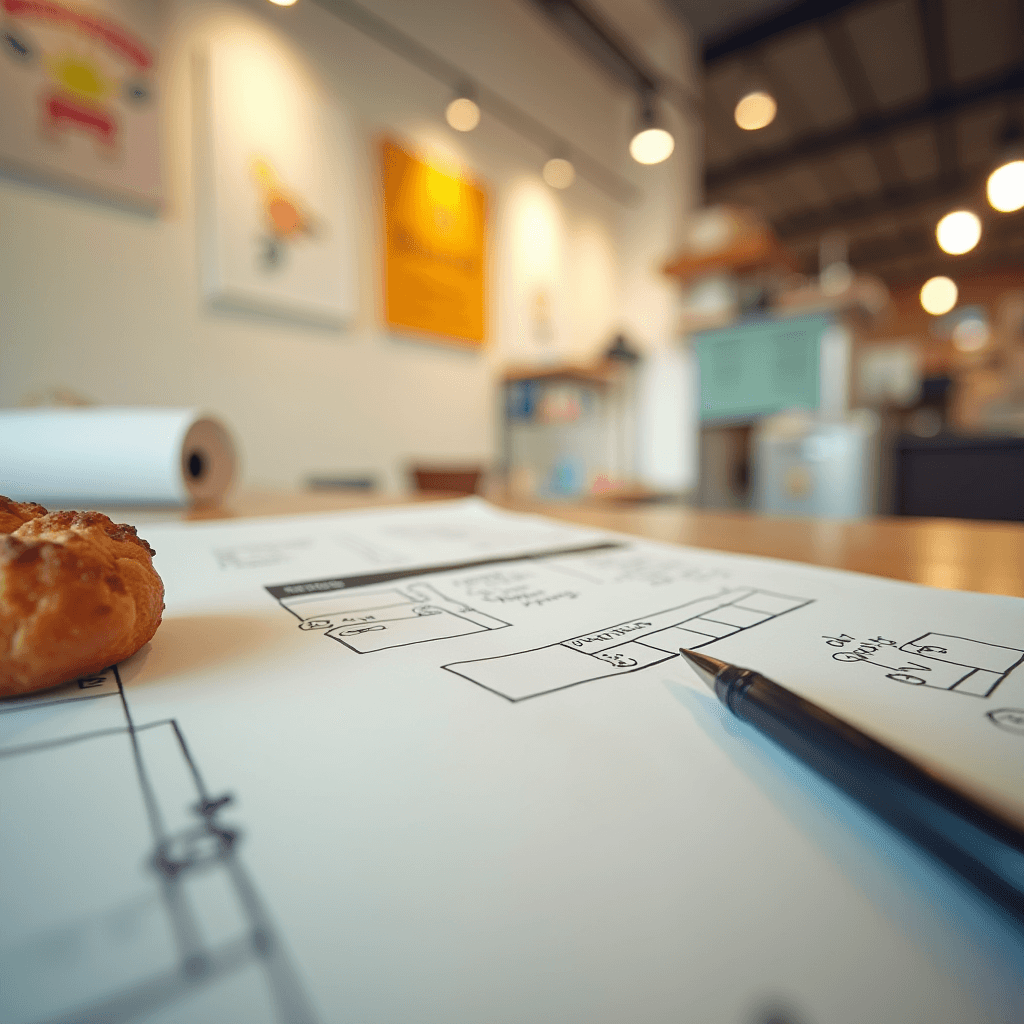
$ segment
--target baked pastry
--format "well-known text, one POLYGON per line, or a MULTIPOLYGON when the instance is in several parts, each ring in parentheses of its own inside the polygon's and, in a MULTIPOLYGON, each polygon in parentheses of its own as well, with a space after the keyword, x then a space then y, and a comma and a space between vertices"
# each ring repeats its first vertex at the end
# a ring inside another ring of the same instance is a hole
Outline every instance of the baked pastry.
POLYGON ((22 525, 30 520, 47 514, 47 510, 43 506, 28 502, 23 503, 15 502, 3 496, 0 496, 0 535, 12 533, 22 525))
POLYGON ((0 499, 0 698, 57 685, 80 676, 97 673, 133 654, 152 638, 162 619, 164 586, 152 563, 153 551, 131 526, 116 524, 99 512, 48 512, 41 506, 0 499))

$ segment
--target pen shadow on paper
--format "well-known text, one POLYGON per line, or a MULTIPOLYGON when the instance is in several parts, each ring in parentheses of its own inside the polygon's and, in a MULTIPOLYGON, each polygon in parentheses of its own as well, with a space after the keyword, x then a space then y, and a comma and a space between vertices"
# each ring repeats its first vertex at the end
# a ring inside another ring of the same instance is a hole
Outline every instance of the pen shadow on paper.
POLYGON ((132 687, 214 669, 233 661, 266 659, 273 652, 287 648, 294 640, 294 629, 289 630, 278 614, 214 614, 169 617, 163 621, 152 641, 119 666, 122 678, 126 686, 132 687))
POLYGON ((729 714, 715 698, 674 680, 665 680, 666 689, 683 705, 703 731, 793 825, 848 875, 888 920, 897 922, 942 962, 963 963, 963 944, 950 942, 951 936, 969 937, 979 956, 974 981, 984 974, 990 998, 1004 990, 1007 1001, 1020 999, 1024 974, 1024 952, 1019 945, 1019 937, 953 875, 918 848, 888 828, 865 809, 744 722, 729 714))

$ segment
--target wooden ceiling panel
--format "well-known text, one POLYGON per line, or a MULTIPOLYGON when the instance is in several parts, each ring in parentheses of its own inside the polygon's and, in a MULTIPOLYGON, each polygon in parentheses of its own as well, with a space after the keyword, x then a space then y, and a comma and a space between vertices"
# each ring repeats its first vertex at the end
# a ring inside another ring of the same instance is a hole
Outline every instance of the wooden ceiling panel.
POLYGON ((951 75, 955 82, 962 82, 992 74, 1021 56, 1022 32, 1021 17, 1015 0, 945 0, 944 7, 945 11, 951 75))
POLYGON ((806 128, 830 128, 854 118, 855 110, 830 57, 822 34, 814 27, 785 36, 765 54, 765 60, 775 74, 782 78, 800 102, 811 122, 806 128))
POLYGON ((789 188, 799 197, 800 204, 797 209, 802 210, 810 208, 819 209, 828 207, 834 202, 834 198, 826 182, 819 177, 811 166, 805 164, 793 168, 787 171, 786 176, 789 188))
POLYGON ((909 182, 918 182, 934 178, 939 172, 938 152, 934 132, 930 126, 922 126, 893 137, 892 142, 903 175, 909 182))
POLYGON ((864 147, 858 146, 843 151, 834 155, 833 159, 837 166, 846 177, 857 194, 863 197, 871 196, 881 190, 881 183, 873 160, 869 152, 864 147))
POLYGON ((763 187, 751 183, 739 185, 731 191, 727 201, 731 204, 749 208, 763 217, 767 208, 768 198, 763 187))
POLYGON ((715 65, 706 78, 706 91, 713 100, 716 110, 724 117, 728 117, 731 125, 732 113, 739 98, 751 90, 750 74, 744 62, 739 57, 715 65))
POLYGON ((841 19, 855 46, 878 105, 883 109, 920 99, 926 94, 928 87, 927 67, 917 13, 910 0, 890 0, 886 2, 856 7, 841 19))
POLYGON ((733 151, 722 138, 720 130, 710 121, 705 123, 703 136, 705 164, 712 164, 722 163, 731 158, 733 151))
POLYGON ((998 151, 997 137, 1005 121, 1008 111, 1008 105, 1004 102, 995 102, 961 114, 955 121, 958 158, 961 165, 967 170, 979 170, 986 167, 997 159, 998 151))
POLYGON ((808 162, 820 182, 825 186, 833 203, 841 203, 859 198, 863 195, 862 191, 855 186, 843 166, 835 157, 827 156, 808 162))
POLYGON ((761 182, 764 202, 762 212, 771 221, 783 219, 793 213, 805 210, 808 205, 806 198, 801 192, 792 172, 787 170, 764 175, 761 182))
POLYGON ((852 255, 886 274, 959 270, 967 261, 993 262, 1024 254, 1024 216, 1013 222, 989 211, 984 198, 985 174, 999 158, 995 142, 1011 111, 1024 119, 1024 0, 862 0, 839 9, 823 3, 816 19, 773 33, 746 33, 744 47, 723 48, 708 67, 715 92, 715 136, 709 149, 708 179, 716 197, 749 205, 772 221, 783 240, 801 254, 812 253, 822 235, 837 230, 848 235, 852 255), (940 253, 934 227, 943 214, 960 207, 984 208, 985 232, 977 253, 955 258, 940 253), (731 120, 734 103, 746 90, 765 86, 779 101, 778 123, 757 133, 741 132, 731 120))

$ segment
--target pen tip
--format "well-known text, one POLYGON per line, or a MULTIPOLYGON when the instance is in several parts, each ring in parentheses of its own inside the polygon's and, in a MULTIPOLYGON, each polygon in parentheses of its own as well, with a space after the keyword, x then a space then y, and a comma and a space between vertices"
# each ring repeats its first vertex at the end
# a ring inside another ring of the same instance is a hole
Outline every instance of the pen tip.
POLYGON ((713 657, 690 650, 681 648, 680 652, 696 673, 714 693, 715 687, 715 679, 722 671, 728 667, 727 663, 713 657))

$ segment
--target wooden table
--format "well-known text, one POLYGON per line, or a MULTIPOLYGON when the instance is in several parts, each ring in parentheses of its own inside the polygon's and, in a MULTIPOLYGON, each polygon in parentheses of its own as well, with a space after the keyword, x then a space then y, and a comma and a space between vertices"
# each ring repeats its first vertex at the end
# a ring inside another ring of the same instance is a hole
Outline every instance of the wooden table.
MULTIPOLYGON (((573 523, 617 531, 656 540, 864 572, 936 587, 1024 597, 1024 524, 901 517, 881 517, 856 521, 774 518, 747 513, 698 511, 675 505, 616 506, 594 503, 546 503, 491 497, 494 504, 510 510, 543 514, 573 523)), ((375 507, 448 497, 440 494, 402 499, 317 492, 245 492, 233 498, 222 508, 193 510, 182 517, 197 519, 276 515, 375 507)), ((151 516, 125 515, 133 522, 143 522, 151 516)))

